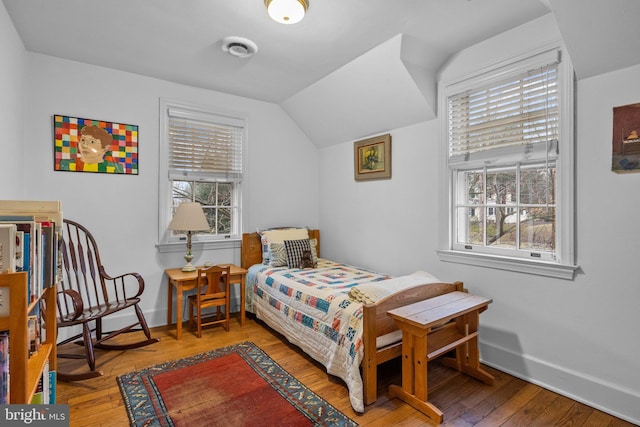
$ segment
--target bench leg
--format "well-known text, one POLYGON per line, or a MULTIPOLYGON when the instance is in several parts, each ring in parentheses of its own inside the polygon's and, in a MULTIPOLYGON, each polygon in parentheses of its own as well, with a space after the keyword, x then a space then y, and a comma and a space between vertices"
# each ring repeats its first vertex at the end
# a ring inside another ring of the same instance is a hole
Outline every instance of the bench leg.
POLYGON ((403 331, 402 354, 402 387, 395 385, 389 386, 389 391, 391 395, 399 398, 423 413, 438 423, 442 423, 443 419, 443 413, 434 405, 428 401, 427 350, 427 336, 416 336, 403 331))

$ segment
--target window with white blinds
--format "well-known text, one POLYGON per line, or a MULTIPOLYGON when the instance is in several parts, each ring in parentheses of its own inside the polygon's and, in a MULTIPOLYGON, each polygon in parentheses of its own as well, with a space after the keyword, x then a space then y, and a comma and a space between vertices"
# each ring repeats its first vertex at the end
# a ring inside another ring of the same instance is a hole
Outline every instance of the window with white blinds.
POLYGON ((573 69, 561 60, 560 49, 553 49, 522 59, 507 61, 490 70, 448 85, 441 83, 441 104, 445 109, 443 121, 446 149, 446 180, 449 190, 445 206, 448 211, 449 229, 447 248, 437 251, 443 260, 567 278, 573 276, 573 208, 573 69))
POLYGON ((166 100, 161 100, 160 105, 161 120, 160 169, 160 213, 159 234, 161 243, 180 241, 184 238, 184 233, 177 231, 168 231, 167 226, 179 204, 187 201, 200 203, 210 226, 209 230, 196 233, 194 241, 213 241, 221 239, 239 239, 241 231, 241 194, 243 170, 243 154, 246 136, 246 119, 219 113, 208 107, 166 100))

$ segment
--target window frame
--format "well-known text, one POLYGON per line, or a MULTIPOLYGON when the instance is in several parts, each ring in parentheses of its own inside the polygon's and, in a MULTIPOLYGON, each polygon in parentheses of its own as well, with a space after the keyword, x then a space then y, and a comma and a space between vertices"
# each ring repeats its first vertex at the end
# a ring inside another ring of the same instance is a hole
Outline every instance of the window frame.
MULTIPOLYGON (((236 215, 236 233, 230 236, 201 234, 192 234, 192 241, 193 245, 202 249, 238 248, 242 238, 242 227, 244 214, 243 203, 243 189, 246 178, 247 124, 247 119, 245 115, 230 111, 222 111, 214 107, 181 101, 160 98, 159 171, 158 179, 159 185, 158 211, 159 215, 158 228, 158 242, 157 246, 160 252, 174 252, 183 251, 186 235, 173 235, 167 228, 172 218, 172 182, 177 180, 192 181, 197 180, 192 177, 180 179, 170 177, 169 168, 169 140, 168 136, 169 118, 169 110, 179 111, 183 115, 198 119, 214 120, 216 123, 242 126, 242 153, 243 171, 242 178, 238 180, 234 198, 237 204, 236 215)), ((204 179, 203 182, 225 182, 218 179, 204 179)))
MULTIPOLYGON (((460 226, 466 225, 459 216, 461 211, 470 209, 483 211, 479 216, 483 219, 482 229, 483 239, 483 244, 471 242, 462 242, 459 237, 467 235, 452 226, 452 231, 451 243, 452 249, 465 252, 469 250, 480 251, 487 254, 521 258, 534 257, 541 260, 551 261, 556 259, 557 253, 541 249, 504 248, 500 245, 492 246, 486 246, 486 241, 490 236, 487 232, 487 226, 490 217, 495 216, 498 208, 503 207, 508 215, 514 215, 519 216, 518 212, 547 208, 557 209, 555 202, 544 204, 526 203, 522 202, 519 191, 521 182, 520 177, 523 171, 547 167, 556 163, 555 159, 547 164, 542 159, 530 162, 518 162, 512 165, 475 167, 459 167, 452 171, 452 186, 455 190, 456 197, 452 200, 452 223, 456 223, 460 226), (487 190, 487 175, 511 171, 515 180, 516 193, 511 196, 515 199, 501 204, 496 203, 490 199, 487 190), (462 181, 468 173, 483 175, 483 189, 482 202, 474 204, 456 201, 466 196, 466 185, 462 181)), ((520 221, 515 221, 515 244, 523 244, 520 221)))
MULTIPOLYGON (((187 185, 209 184, 215 186, 216 198, 216 202, 212 204, 201 204, 206 216, 209 217, 208 210, 214 211, 217 217, 220 210, 229 209, 232 213, 231 218, 233 231, 230 233, 220 233, 211 231, 210 234, 205 231, 192 233, 192 240, 219 240, 235 238, 241 234, 238 218, 240 210, 239 190, 241 183, 236 181, 217 178, 218 179, 174 178, 170 178, 170 200, 173 202, 175 198, 173 195, 174 187, 174 183, 179 182, 187 183, 187 185), (221 184, 224 185, 230 184, 233 188, 231 192, 231 203, 228 205, 220 205, 217 197, 220 193, 218 188, 221 184)), ((182 240, 186 234, 175 235, 175 233, 171 233, 168 237, 169 241, 182 240)), ((192 197, 189 199, 185 198, 183 199, 193 202, 197 202, 196 197, 192 197)), ((218 225, 217 218, 216 225, 218 225)))
POLYGON ((441 129, 441 179, 444 184, 440 194, 440 207, 441 217, 446 226, 441 228, 440 243, 437 253, 441 261, 473 265, 572 280, 578 267, 575 263, 575 203, 574 110, 574 101, 575 81, 573 68, 569 59, 564 53, 561 46, 553 44, 516 56, 508 58, 459 78, 439 82, 439 105, 441 129), (559 117, 560 126, 559 131, 558 157, 555 161, 557 169, 556 180, 556 245, 555 260, 517 257, 495 251, 469 250, 461 250, 454 243, 455 231, 456 178, 455 174, 464 169, 449 166, 448 97, 463 91, 483 86, 502 79, 531 70, 540 64, 541 58, 548 56, 550 52, 557 52, 561 59, 558 68, 559 100, 560 104, 559 117))

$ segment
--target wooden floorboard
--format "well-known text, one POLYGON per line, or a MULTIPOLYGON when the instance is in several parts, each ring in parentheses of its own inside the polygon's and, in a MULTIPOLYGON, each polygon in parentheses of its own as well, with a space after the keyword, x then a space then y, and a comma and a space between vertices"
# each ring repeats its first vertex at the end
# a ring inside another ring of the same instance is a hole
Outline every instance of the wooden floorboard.
MULTIPOLYGON (((70 405, 70 426, 128 426, 128 418, 115 376, 171 360, 191 356, 199 353, 245 341, 252 341, 280 365, 305 385, 362 426, 415 426, 433 424, 428 417, 398 399, 392 398, 387 391, 389 384, 400 384, 400 360, 391 361, 379 367, 379 396, 376 402, 366 408, 363 414, 355 413, 351 407, 346 387, 340 379, 326 374, 324 367, 258 321, 250 318, 242 328, 236 319, 232 319, 231 332, 226 332, 220 327, 205 329, 200 340, 187 329, 183 331, 183 339, 177 342, 174 328, 160 327, 152 329, 153 335, 160 338, 160 342, 140 349, 121 351, 97 351, 97 366, 106 372, 103 376, 85 381, 69 383, 58 382, 57 403, 70 405)), ((452 427, 487 426, 596 426, 623 427, 634 425, 617 418, 489 367, 483 367, 495 377, 494 385, 490 386, 435 362, 429 364, 429 400, 445 413, 443 426, 452 427)), ((61 360, 58 370, 77 371, 84 369, 83 361, 61 360)), ((71 344, 65 347, 82 353, 82 347, 71 344)), ((125 339, 134 339, 140 332, 135 332, 125 339)))

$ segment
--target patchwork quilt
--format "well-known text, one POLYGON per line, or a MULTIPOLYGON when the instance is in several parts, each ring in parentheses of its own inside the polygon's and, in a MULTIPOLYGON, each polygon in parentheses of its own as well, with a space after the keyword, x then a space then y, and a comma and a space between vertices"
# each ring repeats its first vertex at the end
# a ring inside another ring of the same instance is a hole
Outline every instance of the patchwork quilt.
POLYGON ((372 283, 390 279, 390 276, 319 258, 317 269, 291 269, 284 267, 272 267, 261 264, 252 266, 247 276, 247 309, 326 367, 328 373, 344 380, 349 390, 351 403, 354 409, 359 412, 364 412, 363 385, 359 369, 363 356, 363 346, 362 303, 349 298, 349 291, 352 287, 366 283, 372 283))

